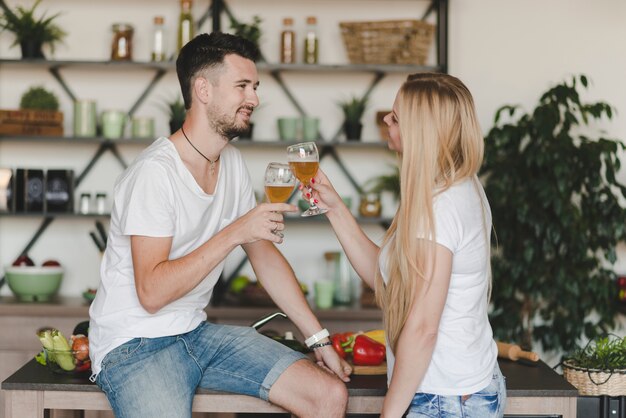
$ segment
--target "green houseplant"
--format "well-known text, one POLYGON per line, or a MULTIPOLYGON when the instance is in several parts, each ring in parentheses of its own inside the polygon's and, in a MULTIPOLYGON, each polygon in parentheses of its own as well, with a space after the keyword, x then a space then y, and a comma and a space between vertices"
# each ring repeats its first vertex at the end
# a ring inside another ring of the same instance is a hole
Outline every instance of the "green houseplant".
POLYGON ((362 125, 361 120, 367 107, 368 99, 367 95, 361 98, 354 96, 349 99, 339 102, 338 105, 342 109, 344 116, 343 129, 346 136, 347 140, 360 140, 361 138, 362 125))
POLYGON ((257 15, 253 16, 253 20, 251 24, 244 23, 239 21, 231 15, 230 18, 230 27, 235 35, 242 37, 252 42, 258 47, 262 33, 260 26, 262 19, 257 15))
POLYGON ((365 184, 367 190, 374 193, 391 192, 393 196, 396 201, 400 198, 400 182, 399 169, 398 165, 393 167, 393 172, 388 174, 383 174, 368 180, 365 184))
POLYGON ((11 10, 7 5, 4 0, 0 0, 0 7, 4 13, 0 17, 0 28, 12 32, 16 38, 13 46, 20 44, 23 58, 36 58, 41 59, 45 58, 42 50, 42 46, 48 44, 53 54, 56 43, 63 40, 67 33, 53 22, 59 15, 59 13, 46 17, 45 11, 40 18, 35 18, 35 10, 42 0, 36 0, 32 7, 28 9, 18 5, 15 10, 11 10))
POLYGON ((562 364, 565 378, 576 387, 581 395, 594 396, 602 395, 617 396, 623 396, 626 383, 626 337, 620 337, 613 335, 608 335, 591 340, 584 348, 579 348, 565 358, 562 364))
POLYGON ((182 126, 186 116, 186 111, 183 100, 179 96, 177 98, 166 103, 166 107, 169 117, 169 121, 170 133, 173 133, 180 129, 182 126))
POLYGON ((22 96, 20 102, 20 109, 30 109, 43 110, 58 111, 59 107, 59 101, 55 94, 40 86, 35 86, 27 90, 22 96))
POLYGON ((536 108, 530 113, 521 112, 517 106, 504 106, 495 113, 495 125, 486 136, 484 165, 481 173, 492 210, 495 235, 492 262, 493 281, 491 321, 496 339, 517 342, 528 348, 538 341, 545 351, 571 351, 580 337, 595 338, 613 327, 617 306, 616 274, 610 269, 616 260, 616 245, 626 239, 626 211, 618 202, 626 196, 626 188, 614 177, 621 165, 616 153, 626 147, 620 141, 603 137, 591 138, 582 132, 594 132, 593 121, 614 116, 611 106, 604 102, 586 103, 581 100, 578 89, 589 86, 586 76, 578 76, 551 88, 542 95, 536 108))

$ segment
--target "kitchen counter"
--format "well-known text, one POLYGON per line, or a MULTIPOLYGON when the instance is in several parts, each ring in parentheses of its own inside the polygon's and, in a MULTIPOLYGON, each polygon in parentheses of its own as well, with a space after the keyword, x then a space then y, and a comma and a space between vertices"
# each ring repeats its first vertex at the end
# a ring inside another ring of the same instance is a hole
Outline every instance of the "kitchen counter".
MULTIPOLYGON (((57 297, 48 302, 20 302, 15 297, 5 296, 0 298, 0 316, 7 316, 78 317, 82 316, 88 318, 89 303, 81 297, 57 297)), ((375 308, 363 308, 357 304, 349 306, 340 306, 322 310, 313 308, 314 312, 319 319, 373 321, 382 321, 382 312, 375 308)), ((205 310, 209 319, 216 318, 222 319, 247 320, 254 318, 259 318, 269 313, 278 311, 278 307, 234 306, 222 306, 216 307, 209 305, 205 310)))
MULTIPOLYGON (((54 374, 31 359, 15 373, 3 382, 1 387, 7 396, 7 418, 16 417, 25 418, 38 416, 44 408, 57 409, 76 409, 109 410, 108 402, 99 388, 88 380, 87 375, 81 377, 54 374)), ((500 360, 500 367, 507 380, 507 394, 508 398, 506 414, 521 414, 537 416, 561 416, 565 418, 575 418, 577 390, 545 364, 541 362, 532 364, 500 360)), ((256 398, 204 390, 199 390, 194 401, 194 410, 202 412, 276 412, 280 409, 256 398)), ((350 398, 348 413, 379 413, 386 390, 386 375, 377 376, 353 376, 352 381, 347 385, 350 398)))

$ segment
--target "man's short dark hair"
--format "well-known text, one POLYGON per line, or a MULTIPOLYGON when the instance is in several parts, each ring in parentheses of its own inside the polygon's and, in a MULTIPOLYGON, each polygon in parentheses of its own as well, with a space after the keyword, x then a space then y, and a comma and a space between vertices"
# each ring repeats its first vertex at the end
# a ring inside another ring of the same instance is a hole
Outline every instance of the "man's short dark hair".
POLYGON ((232 54, 238 55, 254 62, 259 58, 259 49, 255 44, 248 40, 241 37, 220 32, 213 32, 209 34, 204 33, 197 36, 187 43, 180 51, 176 63, 177 73, 186 109, 191 108, 191 85, 193 80, 197 74, 206 70, 217 67, 223 64, 225 56, 232 54))

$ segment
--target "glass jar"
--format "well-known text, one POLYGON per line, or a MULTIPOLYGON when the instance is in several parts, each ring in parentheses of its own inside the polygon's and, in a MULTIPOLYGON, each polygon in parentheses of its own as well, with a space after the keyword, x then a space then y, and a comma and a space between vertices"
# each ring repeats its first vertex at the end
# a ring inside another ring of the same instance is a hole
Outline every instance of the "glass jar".
POLYGON ((117 23, 112 25, 113 37, 111 52, 111 60, 116 61, 128 61, 132 60, 132 40, 134 29, 132 25, 124 23, 117 23))
POLYGON ((359 212, 361 216, 366 217, 379 217, 381 214, 382 207, 379 194, 370 192, 361 196, 361 200, 359 208, 359 212))
POLYGON ((96 213, 99 214, 105 214, 106 212, 106 197, 107 197, 106 193, 102 192, 98 192, 97 194, 96 192, 96 213))
POLYGON ((151 60, 155 62, 161 62, 166 60, 165 39, 165 35, 164 16, 155 16, 153 20, 153 46, 151 56, 151 60))
POLYGON ((82 193, 80 194, 79 207, 79 212, 82 214, 89 214, 91 211, 91 194, 89 193, 82 193))

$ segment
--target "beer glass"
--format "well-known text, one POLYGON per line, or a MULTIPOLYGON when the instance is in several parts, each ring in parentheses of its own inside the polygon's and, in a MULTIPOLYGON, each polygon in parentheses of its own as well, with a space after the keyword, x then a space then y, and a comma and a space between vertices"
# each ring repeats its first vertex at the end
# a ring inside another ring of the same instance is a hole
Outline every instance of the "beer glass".
POLYGON ((300 215, 305 217, 323 214, 328 210, 317 207, 312 196, 312 190, 309 185, 312 178, 316 175, 319 165, 319 154, 315 142, 306 142, 292 145, 287 148, 287 159, 295 175, 306 188, 311 195, 309 200, 310 208, 300 215))
MULTIPOLYGON (((264 181, 265 193, 270 203, 283 203, 287 201, 294 189, 296 180, 293 172, 290 166, 287 164, 275 162, 270 162, 265 170, 264 181)), ((274 232, 278 236, 283 237, 282 232, 274 232)))

